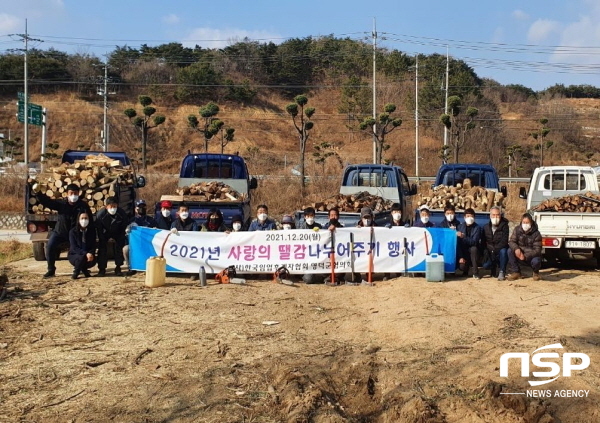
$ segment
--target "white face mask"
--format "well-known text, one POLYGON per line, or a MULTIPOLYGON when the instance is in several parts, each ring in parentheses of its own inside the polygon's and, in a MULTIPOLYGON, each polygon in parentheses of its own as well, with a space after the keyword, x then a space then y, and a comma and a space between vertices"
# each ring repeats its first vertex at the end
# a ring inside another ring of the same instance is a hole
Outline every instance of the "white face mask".
POLYGON ((308 225, 312 225, 314 222, 314 218, 312 217, 306 217, 305 220, 308 225))
POLYGON ((87 219, 81 219, 80 218, 79 223, 83 228, 86 228, 89 224, 89 220, 87 219))
POLYGON ((492 225, 496 226, 499 225, 500 221, 500 218, 498 217, 493 217, 489 220, 491 220, 492 225))
POLYGON ((238 222, 234 223, 233 224, 232 226, 234 231, 240 231, 242 227, 241 223, 236 223, 238 222))
POLYGON ((400 221, 402 215, 400 214, 402 213, 392 213, 393 220, 396 221, 400 221))
POLYGON ((184 220, 188 218, 189 214, 188 212, 180 212, 179 215, 182 220, 184 220))
POLYGON ((465 223, 468 225, 472 225, 474 223, 475 219, 472 217, 465 217, 465 223))
POLYGON ((449 222, 451 222, 455 219, 455 215, 453 214, 449 214, 444 216, 447 218, 445 219, 449 222))
POLYGON ((111 215, 115 215, 117 211, 117 209, 115 208, 107 208, 107 212, 111 215))
POLYGON ((531 228, 531 224, 526 223, 522 223, 521 226, 523 230, 524 231, 526 232, 530 230, 531 228))
POLYGON ((421 216, 420 219, 423 224, 427 224, 429 221, 429 216, 421 216))
POLYGON ((71 203, 76 203, 79 198, 79 196, 75 194, 71 195, 70 196, 69 194, 68 199, 71 203))
POLYGON ((161 213, 164 218, 165 216, 165 218, 170 216, 172 211, 164 209, 166 210, 161 210, 161 213))
POLYGON ((263 222, 267 220, 268 215, 265 213, 259 213, 257 216, 258 220, 263 222))
POLYGON ((362 220, 363 224, 363 226, 371 226, 371 219, 367 219, 363 218, 362 220))
POLYGON ((284 230, 289 230, 291 229, 291 225, 289 224, 283 224, 282 226, 284 230))

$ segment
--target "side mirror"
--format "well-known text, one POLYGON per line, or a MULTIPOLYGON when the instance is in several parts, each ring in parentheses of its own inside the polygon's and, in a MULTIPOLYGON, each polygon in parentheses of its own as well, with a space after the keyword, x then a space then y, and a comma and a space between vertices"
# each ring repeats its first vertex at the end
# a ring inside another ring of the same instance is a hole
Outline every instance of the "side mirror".
POLYGON ((257 184, 257 179, 254 177, 253 176, 250 180, 249 189, 256 189, 258 185, 257 184))
POLYGON ((502 186, 500 189, 501 194, 502 193, 504 197, 507 197, 508 193, 507 191, 507 187, 506 186, 502 186))
POLYGON ((519 189, 519 198, 523 199, 527 199, 527 192, 524 186, 519 189))
POLYGON ((416 195, 418 191, 418 188, 416 184, 412 184, 411 187, 410 191, 410 195, 416 195))
POLYGON ((136 183, 138 188, 142 188, 145 187, 146 183, 145 177, 143 176, 138 176, 137 179, 136 183))

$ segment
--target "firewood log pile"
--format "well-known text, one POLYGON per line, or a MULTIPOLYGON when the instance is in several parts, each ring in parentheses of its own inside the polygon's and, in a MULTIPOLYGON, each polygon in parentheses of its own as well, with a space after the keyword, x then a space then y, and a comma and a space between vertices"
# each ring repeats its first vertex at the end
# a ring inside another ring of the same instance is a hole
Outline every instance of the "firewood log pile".
POLYGON ((309 206, 314 208, 317 211, 327 211, 337 206, 340 212, 351 212, 356 213, 360 212, 362 207, 369 207, 375 212, 380 212, 386 210, 390 210, 393 202, 371 194, 365 191, 349 195, 338 194, 323 201, 313 202, 303 208, 305 208, 309 206))
MULTIPOLYGON (((88 204, 93 214, 103 206, 106 198, 116 195, 116 186, 128 186, 134 184, 134 173, 130 166, 123 166, 119 160, 114 160, 102 154, 86 156, 84 160, 76 160, 73 164, 64 163, 28 180, 33 193, 42 193, 53 199, 67 198, 67 185, 74 183, 80 187, 80 198, 88 204)), ((41 206, 33 194, 29 199, 30 212, 36 214, 54 214, 57 212, 41 206)))
POLYGON ((582 213, 600 213, 600 194, 596 194, 589 192, 583 194, 578 194, 557 198, 547 199, 532 209, 535 211, 565 212, 582 213))
POLYGON ((491 207, 496 206, 505 207, 505 198, 503 194, 499 192, 489 191, 482 187, 476 186, 471 186, 470 179, 464 179, 463 184, 459 184, 455 187, 440 185, 428 190, 428 192, 419 194, 418 206, 425 205, 432 209, 443 209, 447 204, 451 204, 455 206, 457 210, 463 210, 468 208, 472 208, 476 211, 481 211, 485 212, 489 211, 491 207))
POLYGON ((177 195, 186 197, 189 196, 194 196, 193 201, 213 201, 217 202, 224 201, 242 201, 245 199, 245 195, 234 190, 228 185, 221 182, 213 181, 209 182, 202 182, 183 187, 176 189, 177 195))

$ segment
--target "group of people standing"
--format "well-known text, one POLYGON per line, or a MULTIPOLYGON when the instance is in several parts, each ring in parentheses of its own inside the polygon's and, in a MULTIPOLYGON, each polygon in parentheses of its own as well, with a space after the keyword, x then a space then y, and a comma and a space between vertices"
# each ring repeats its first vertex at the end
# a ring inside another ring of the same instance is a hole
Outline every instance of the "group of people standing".
MULTIPOLYGON (((302 222, 297 228, 292 215, 284 215, 280 224, 268 216, 268 206, 261 204, 256 209, 256 217, 246 229, 241 215, 233 216, 231 228, 225 225, 223 215, 218 208, 211 209, 204 223, 200 225, 190 216, 189 207, 182 202, 173 217, 171 201, 162 201, 160 214, 155 218, 148 214, 145 200, 137 200, 135 204, 135 215, 131 219, 119 205, 116 197, 106 198, 105 207, 93 215, 88 205, 79 196, 80 189, 75 183, 66 186, 67 198, 58 200, 50 198, 42 193, 36 194, 36 199, 44 206, 57 211, 58 219, 46 246, 47 271, 43 278, 55 277, 56 268, 55 263, 63 243, 69 243, 68 258, 73 267, 72 279, 77 279, 82 273, 84 277, 91 277, 90 269, 98 264, 98 277, 106 276, 109 241, 114 241, 115 276, 123 276, 122 266, 128 263, 129 248, 128 235, 131 226, 141 226, 166 230, 215 232, 260 231, 280 229, 326 229, 332 231, 343 226, 339 220, 339 211, 336 207, 328 211, 328 222, 322 225, 315 221, 316 210, 311 207, 304 209, 302 222)), ((534 280, 540 280, 539 272, 541 265, 541 236, 530 214, 524 214, 519 225, 509 235, 509 221, 502 216, 500 208, 492 206, 489 222, 481 228, 475 221, 475 210, 465 209, 463 223, 457 220, 454 206, 448 205, 445 209, 445 218, 440 227, 456 230, 457 239, 457 267, 466 275, 470 269, 471 275, 479 280, 479 263, 500 280, 515 280, 521 277, 520 266, 526 264, 532 267, 534 280), (511 272, 507 277, 507 266, 511 272)), ((390 228, 409 226, 408 220, 403 218, 401 205, 395 204, 391 207, 390 221, 385 225, 390 228)), ((376 225, 372 210, 366 206, 361 211, 357 227, 368 227, 376 225)), ((425 228, 435 226, 429 221, 430 209, 423 205, 420 210, 420 218, 412 226, 425 228)), ((128 269, 129 274, 136 273, 128 269)))

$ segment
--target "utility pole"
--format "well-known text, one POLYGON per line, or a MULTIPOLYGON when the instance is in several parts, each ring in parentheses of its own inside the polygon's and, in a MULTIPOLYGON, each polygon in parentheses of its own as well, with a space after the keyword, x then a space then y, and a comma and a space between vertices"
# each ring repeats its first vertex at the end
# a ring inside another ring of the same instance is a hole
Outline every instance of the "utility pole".
POLYGON ((98 94, 103 96, 103 119, 102 142, 102 148, 105 152, 109 150, 109 132, 107 116, 108 112, 108 94, 109 96, 108 87, 108 65, 106 62, 104 65, 104 71, 103 82, 102 87, 98 89, 98 94))
POLYGON ((373 84, 372 90, 373 92, 373 105, 372 114, 375 121, 373 125, 373 163, 377 163, 377 140, 376 136, 377 126, 376 118, 377 120, 376 101, 376 53, 377 41, 376 22, 376 18, 373 18, 373 29, 372 33, 373 43, 373 78, 372 76, 373 84))
POLYGON ((416 57, 415 70, 415 174, 418 184, 419 182, 419 123, 418 94, 418 53, 416 57))
POLYGON ((28 52, 28 39, 27 18, 25 21, 25 34, 22 36, 25 44, 24 59, 24 125, 24 161, 27 168, 29 167, 29 140, 28 142, 29 134, 28 126, 29 124, 29 109, 28 86, 28 68, 27 64, 28 52))
MULTIPOLYGON (((446 64, 445 87, 445 106, 444 113, 448 115, 448 100, 449 78, 449 50, 447 45, 447 60, 446 64)), ((446 151, 448 144, 448 130, 444 125, 444 151, 446 151)), ((443 164, 447 164, 445 159, 443 164)))

